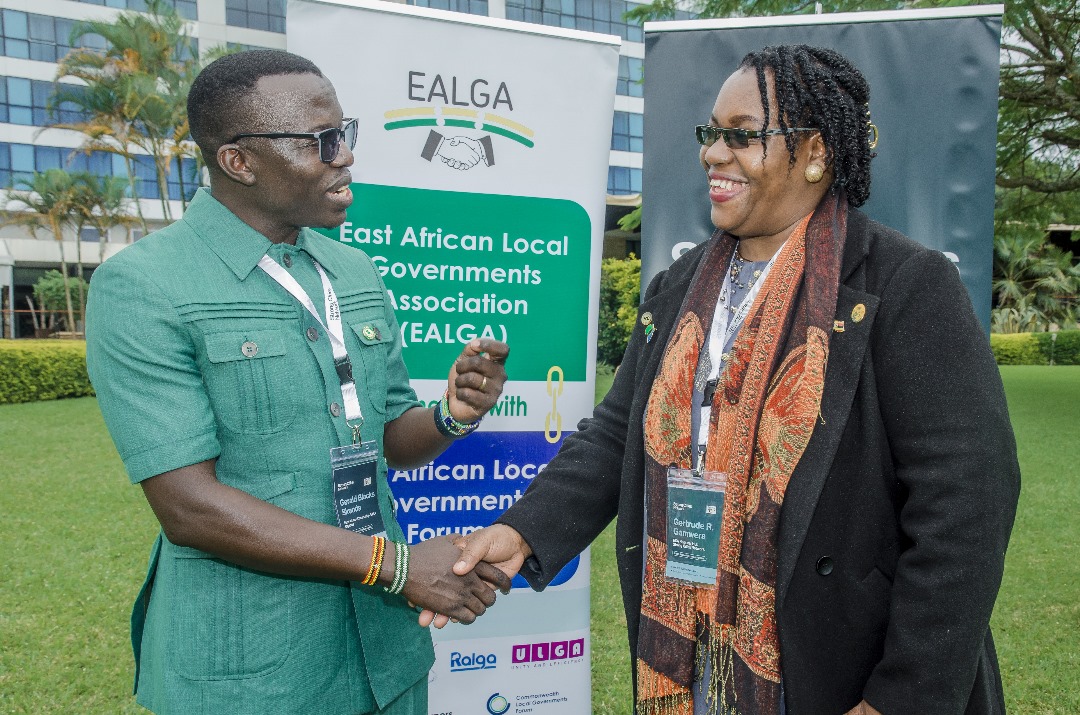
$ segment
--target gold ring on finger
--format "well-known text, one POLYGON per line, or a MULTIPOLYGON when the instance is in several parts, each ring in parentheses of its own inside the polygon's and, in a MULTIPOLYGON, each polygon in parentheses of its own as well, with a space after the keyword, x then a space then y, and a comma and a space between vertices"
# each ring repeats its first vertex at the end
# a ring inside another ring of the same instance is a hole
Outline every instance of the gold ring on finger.
POLYGON ((487 376, 483 376, 483 378, 479 389, 482 393, 483 392, 486 386, 488 380, 487 376))

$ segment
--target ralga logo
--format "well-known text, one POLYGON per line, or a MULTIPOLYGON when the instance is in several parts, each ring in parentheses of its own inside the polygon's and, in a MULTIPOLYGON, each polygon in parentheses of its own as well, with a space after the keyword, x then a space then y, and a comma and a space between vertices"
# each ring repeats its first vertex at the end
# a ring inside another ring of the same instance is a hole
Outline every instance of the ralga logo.
POLYGON ((475 653, 465 654, 458 652, 452 652, 450 656, 450 671, 455 672, 477 670, 494 669, 497 665, 497 659, 495 654, 479 654, 475 653))

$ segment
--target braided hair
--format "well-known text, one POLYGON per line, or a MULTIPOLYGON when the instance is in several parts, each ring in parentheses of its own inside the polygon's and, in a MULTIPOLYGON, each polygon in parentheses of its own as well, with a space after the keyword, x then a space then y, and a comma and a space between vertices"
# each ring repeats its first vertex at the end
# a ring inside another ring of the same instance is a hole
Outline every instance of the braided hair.
MULTIPOLYGON (((832 191, 845 190, 849 204, 857 208, 868 199, 870 186, 870 161, 875 156, 870 146, 869 86, 861 72, 847 59, 833 50, 803 45, 779 45, 749 53, 741 60, 740 69, 752 69, 756 72, 764 113, 763 131, 770 123, 766 70, 770 70, 774 78, 779 128, 804 127, 819 130, 827 152, 826 159, 833 171, 832 191)), ((783 135, 792 166, 796 160, 797 132, 783 135)))

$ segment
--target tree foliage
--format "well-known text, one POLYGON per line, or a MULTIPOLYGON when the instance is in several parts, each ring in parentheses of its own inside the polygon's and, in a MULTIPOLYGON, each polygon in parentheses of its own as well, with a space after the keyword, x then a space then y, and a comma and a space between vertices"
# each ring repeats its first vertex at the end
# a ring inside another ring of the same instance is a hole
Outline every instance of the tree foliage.
POLYGON ((641 260, 632 255, 626 259, 607 258, 602 261, 601 273, 598 343, 598 360, 617 366, 621 361, 628 342, 636 322, 640 291, 640 280, 641 260))
POLYGON ((66 283, 62 272, 55 270, 49 270, 36 281, 32 289, 35 302, 41 311, 50 312, 63 312, 65 308, 66 294, 81 281, 84 289, 88 287, 88 282, 77 277, 68 277, 66 283))
POLYGON ((1007 5, 1003 38, 1004 59, 1001 70, 998 175, 998 185, 1004 188, 1023 188, 1047 195, 1080 191, 1080 16, 1077 0, 1053 0, 1038 2, 1024 1, 1007 5))
MULTIPOLYGON (((163 214, 167 222, 172 220, 168 189, 168 179, 174 159, 194 156, 194 147, 187 140, 186 99, 190 85, 199 69, 197 54, 184 22, 172 7, 158 0, 147 0, 147 12, 124 11, 111 21, 83 21, 74 26, 70 40, 73 50, 58 63, 57 79, 79 80, 80 85, 60 83, 52 101, 54 107, 66 102, 75 105, 88 116, 82 121, 55 125, 82 132, 87 137, 81 148, 84 152, 104 151, 124 157, 131 194, 137 197, 135 164, 139 156, 148 156, 153 162, 163 214), (107 43, 104 51, 79 47, 81 38, 91 34, 101 35, 107 43)), ((146 224, 137 201, 137 208, 145 231, 146 224)), ((181 171, 180 182, 182 200, 185 193, 181 171)))
MULTIPOLYGON (((6 213, 2 224, 24 226, 33 236, 42 230, 49 231, 58 242, 63 275, 68 275, 67 261, 65 256, 63 237, 65 228, 73 228, 79 225, 79 212, 77 206, 77 189, 75 180, 72 175, 61 169, 51 169, 40 173, 36 172, 28 179, 18 179, 14 187, 8 191, 3 207, 6 213)), ((76 325, 69 284, 65 282, 66 314, 68 330, 75 330, 76 325)))

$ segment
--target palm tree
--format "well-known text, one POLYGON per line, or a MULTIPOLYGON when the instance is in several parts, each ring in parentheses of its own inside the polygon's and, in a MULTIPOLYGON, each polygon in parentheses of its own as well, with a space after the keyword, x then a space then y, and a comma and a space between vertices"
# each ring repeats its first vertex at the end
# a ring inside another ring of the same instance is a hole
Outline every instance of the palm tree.
POLYGON ((122 177, 102 176, 86 173, 82 181, 82 192, 79 203, 79 209, 83 212, 85 223, 99 231, 99 264, 104 262, 105 242, 112 228, 120 226, 128 227, 138 223, 138 219, 130 214, 129 207, 131 201, 127 195, 127 182, 122 177))
MULTIPOLYGON (((87 117, 82 121, 57 124, 53 126, 80 131, 88 137, 81 148, 83 152, 106 151, 123 157, 132 194, 136 197, 136 164, 142 156, 152 159, 164 218, 171 222, 172 214, 169 202, 168 179, 173 158, 192 156, 192 147, 181 140, 187 135, 186 96, 198 67, 198 60, 184 22, 173 8, 158 0, 148 0, 146 13, 129 11, 121 13, 112 21, 87 21, 76 24, 69 41, 76 47, 83 36, 93 34, 103 36, 107 45, 105 52, 77 47, 60 61, 56 79, 79 79, 84 86, 60 84, 52 100, 52 107, 67 101, 80 108, 87 117)), ((144 229, 148 230, 137 201, 136 208, 144 229)))
MULTIPOLYGON (((81 228, 88 225, 96 229, 99 235, 99 264, 104 261, 105 241, 112 226, 130 225, 137 220, 128 213, 127 182, 121 177, 102 177, 89 172, 77 172, 72 175, 76 225, 81 235, 81 228)), ((79 281, 79 310, 81 319, 85 322, 85 302, 84 281, 79 281)), ((78 279, 84 279, 81 251, 81 237, 80 235, 78 259, 78 279)))
POLYGON ((76 327, 63 240, 63 229, 78 224, 77 191, 72 175, 61 169, 50 169, 42 173, 35 172, 30 179, 18 179, 3 204, 3 209, 7 212, 2 221, 3 225, 17 225, 25 227, 36 237, 38 231, 44 229, 50 231, 59 243, 62 274, 65 278, 65 299, 68 331, 76 331, 76 327))
POLYGON ((1049 242, 1044 235, 1034 235, 1023 232, 999 232, 994 241, 993 280, 992 285, 996 302, 994 322, 1002 332, 1014 326, 1029 330, 1035 329, 1048 330, 1051 324, 1071 327, 1077 320, 1076 296, 1080 291, 1080 267, 1074 265, 1072 254, 1061 250, 1049 242))

